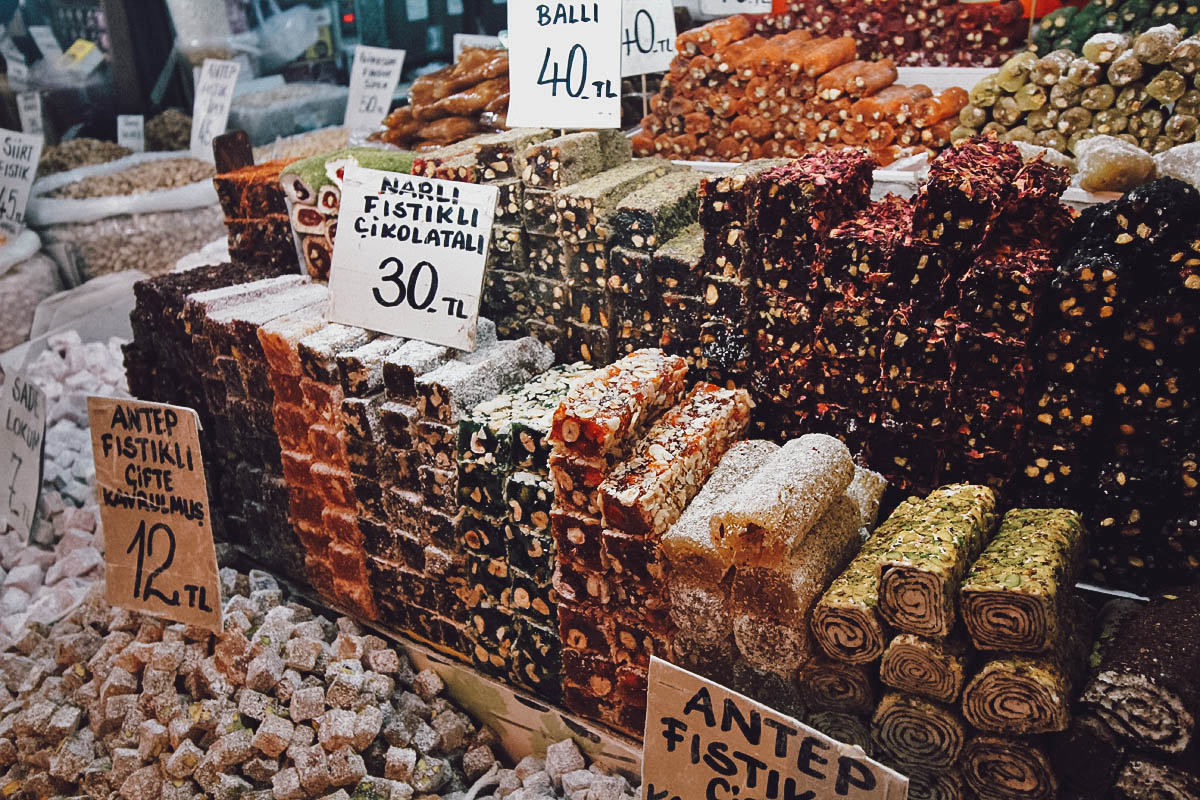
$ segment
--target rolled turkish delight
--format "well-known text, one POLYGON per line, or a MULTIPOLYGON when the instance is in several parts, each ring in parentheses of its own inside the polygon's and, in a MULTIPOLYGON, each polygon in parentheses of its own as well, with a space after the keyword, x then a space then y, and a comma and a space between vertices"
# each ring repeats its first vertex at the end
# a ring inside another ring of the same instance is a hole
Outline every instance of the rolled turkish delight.
POLYGON ((817 654, 799 670, 797 678, 805 705, 812 711, 830 711, 851 714, 869 714, 874 710, 878 693, 878 682, 871 670, 861 665, 846 664, 817 654))
POLYGON ((1055 768, 1036 740, 980 734, 971 739, 962 750, 960 763, 964 778, 969 788, 978 793, 1004 800, 1051 800, 1058 796, 1058 781, 1055 768))
POLYGON ((919 767, 948 768, 956 762, 962 752, 968 736, 967 728, 957 712, 949 708, 922 698, 897 692, 890 692, 883 697, 872 719, 872 736, 876 743, 900 764, 912 764, 919 767))
POLYGON ((729 506, 713 517, 710 527, 715 544, 732 550, 740 563, 763 565, 778 563, 794 542, 802 539, 807 532, 846 489, 853 477, 854 467, 846 446, 832 437, 814 434, 790 442, 774 455, 742 488, 729 506))
POLYGON ((749 422, 749 396, 744 390, 734 391, 724 390, 710 384, 701 383, 696 385, 677 407, 668 412, 646 434, 631 457, 616 468, 600 487, 600 500, 605 522, 608 526, 633 535, 658 537, 677 520, 683 509, 699 490, 729 446, 744 434, 749 422))
POLYGON ((1081 516, 1076 512, 1063 509, 1017 509, 1006 514, 997 534, 972 567, 961 588, 962 613, 973 642, 978 649, 1030 653, 1045 652, 1059 637, 1063 599, 1073 585, 1082 561, 1084 530, 1081 516))
POLYGON ((960 636, 939 640, 929 640, 910 634, 899 634, 889 643, 881 661, 879 670, 880 678, 885 684, 900 691, 923 696, 942 703, 951 704, 957 701, 966 679, 966 671, 969 664, 969 652, 966 641, 960 636))
POLYGON ((595 373, 593 377, 577 387, 568 395, 555 413, 551 440, 566 451, 583 458, 598 458, 607 454, 631 436, 636 434, 661 411, 675 404, 682 393, 687 364, 680 358, 669 356, 657 350, 643 350, 634 353, 595 373))

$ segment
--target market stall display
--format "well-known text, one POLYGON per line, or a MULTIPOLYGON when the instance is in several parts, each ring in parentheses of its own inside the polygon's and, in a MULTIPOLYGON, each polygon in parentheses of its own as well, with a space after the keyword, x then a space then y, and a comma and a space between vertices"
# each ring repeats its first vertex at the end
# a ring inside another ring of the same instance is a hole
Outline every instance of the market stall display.
POLYGON ((948 89, 935 97, 927 87, 895 86, 897 74, 893 59, 873 56, 856 61, 856 44, 851 36, 833 37, 802 30, 766 37, 754 33, 748 17, 729 17, 679 36, 676 56, 633 141, 637 155, 713 161, 742 161, 783 156, 796 157, 807 151, 829 147, 868 147, 881 163, 888 164, 902 154, 942 149, 948 142, 952 121, 967 101, 964 89, 948 89))
POLYGON ((1184 36, 1196 33, 1196 16, 1200 11, 1200 6, 1186 2, 1115 2, 1111 0, 1094 0, 1081 6, 1063 6, 1043 16, 1038 20, 1029 44, 1034 54, 1043 55, 1055 50, 1064 49, 1088 55, 1088 50, 1114 53, 1126 48, 1130 40, 1151 28, 1170 24, 1179 28, 1184 36), (1102 38, 1093 40, 1098 34, 1102 38))

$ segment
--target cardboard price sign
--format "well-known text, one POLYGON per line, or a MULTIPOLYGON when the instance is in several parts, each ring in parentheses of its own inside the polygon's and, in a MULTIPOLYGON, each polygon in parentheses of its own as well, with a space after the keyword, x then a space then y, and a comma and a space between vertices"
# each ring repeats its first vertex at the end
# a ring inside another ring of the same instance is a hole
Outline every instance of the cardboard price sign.
POLYGON ((379 127, 389 111, 394 94, 400 78, 407 51, 358 45, 355 50, 355 57, 351 72, 349 92, 345 117, 345 127, 354 134, 370 133, 379 127))
POLYGON ((143 401, 88 397, 88 409, 96 471, 97 491, 106 538, 107 602, 216 631, 221 631, 221 600, 208 494, 200 445, 198 418, 194 410, 143 401))
POLYGON ((193 158, 213 162, 212 140, 225 132, 240 68, 240 64, 234 61, 211 59, 205 59, 196 84, 190 145, 190 151, 193 158))
POLYGON ((145 119, 143 115, 118 115, 117 120, 117 141, 120 146, 125 147, 134 152, 144 152, 145 146, 145 138, 144 129, 145 119))
POLYGON ((47 403, 45 393, 22 372, 11 372, 0 385, 0 419, 4 423, 0 433, 0 532, 4 531, 6 522, 26 537, 30 535, 40 493, 42 459, 47 403))
POLYGON ((41 135, 24 134, 0 129, 0 225, 0 229, 12 236, 19 234, 24 229, 24 215, 28 201, 31 187, 36 177, 36 170, 43 147, 43 139, 41 135))
POLYGON ((650 664, 642 779, 642 800, 831 800, 844 797, 853 800, 906 800, 908 779, 868 758, 861 748, 836 741, 790 717, 655 657, 650 664))
POLYGON ((626 77, 667 71, 675 55, 676 24, 671 0, 623 0, 621 50, 622 76, 626 77))
POLYGON ((508 0, 508 30, 510 97, 508 125, 567 129, 620 128, 621 55, 617 45, 621 32, 621 5, 610 0, 578 3, 548 3, 535 0, 508 0))
POLYGON ((330 320, 469 351, 473 351, 484 270, 499 189, 492 186, 438 180, 348 165, 343 178, 337 237, 330 271, 330 320))
POLYGON ((773 7, 773 0, 700 0, 700 13, 710 15, 763 14, 772 13, 773 7))

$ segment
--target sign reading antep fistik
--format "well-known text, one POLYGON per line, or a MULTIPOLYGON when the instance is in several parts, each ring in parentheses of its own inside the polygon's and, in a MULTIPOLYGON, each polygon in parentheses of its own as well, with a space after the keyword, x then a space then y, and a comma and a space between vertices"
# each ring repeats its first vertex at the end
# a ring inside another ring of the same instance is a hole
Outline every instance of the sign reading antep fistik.
POLYGON ((868 758, 861 748, 839 742, 773 709, 655 657, 649 666, 648 705, 644 741, 642 783, 642 800, 869 800, 906 800, 908 779, 868 758))
POLYGON ((106 598, 109 603, 217 631, 221 631, 221 599, 208 493, 199 439, 199 420, 194 410, 150 402, 102 397, 88 397, 88 410, 96 472, 97 491, 106 541, 106 598))

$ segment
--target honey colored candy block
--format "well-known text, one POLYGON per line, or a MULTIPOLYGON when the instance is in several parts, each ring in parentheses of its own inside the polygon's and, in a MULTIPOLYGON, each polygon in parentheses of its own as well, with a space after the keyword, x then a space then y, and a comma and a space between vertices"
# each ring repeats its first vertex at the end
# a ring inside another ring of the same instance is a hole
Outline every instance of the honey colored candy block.
POLYGON ((661 593, 666 571, 666 562, 655 541, 606 528, 602 532, 604 559, 609 569, 616 574, 616 578, 631 594, 646 595, 661 593))
POLYGON ((734 491, 749 480, 766 460, 779 449, 777 445, 762 440, 733 444, 713 471, 708 480, 677 520, 663 536, 661 542, 663 551, 676 572, 693 574, 714 584, 720 581, 733 562, 732 553, 714 543, 710 530, 710 520, 724 508, 733 498, 734 491))
POLYGON ((600 514, 600 501, 599 488, 609 472, 609 464, 604 459, 582 459, 557 450, 551 453, 549 460, 550 477, 554 487, 556 507, 589 516, 599 518, 600 514))
POLYGON ((610 241, 612 245, 651 251, 666 243, 685 228, 695 223, 698 212, 698 191, 702 176, 697 172, 689 170, 668 174, 626 196, 617 207, 612 218, 610 241))
POLYGON ((259 330, 259 339, 265 357, 272 373, 290 376, 298 378, 302 373, 298 347, 300 340, 328 324, 322 315, 307 309, 280 317, 262 326, 259 330))
POLYGON ((1064 593, 1068 593, 1081 567, 1084 549, 1084 530, 1082 518, 1077 512, 1061 509, 1017 509, 1006 514, 996 536, 971 568, 961 588, 962 613, 975 646, 980 649, 1030 653, 1044 652, 1060 637, 1064 593))
POLYGON ((780 563, 761 567, 739 567, 734 576, 731 592, 735 636, 739 651, 748 662, 756 668, 787 675, 809 659, 812 651, 807 624, 811 608, 823 590, 845 567, 861 544, 858 510, 852 501, 842 495, 835 500, 813 527, 801 536, 793 537, 791 550, 780 563))
POLYGON ((575 607, 563 604, 559 608, 559 632, 564 648, 586 655, 595 656, 607 660, 610 655, 609 641, 612 624, 611 616, 602 610, 585 606, 575 607))
POLYGON ((630 437, 637 434, 662 411, 675 404, 683 391, 687 365, 680 357, 667 355, 658 350, 637 351, 607 367, 597 370, 592 377, 572 390, 555 413, 551 439, 557 446, 583 459, 603 457, 630 437))
POLYGON ((521 176, 527 187, 558 189, 579 182, 631 159, 631 148, 629 142, 617 131, 597 131, 568 134, 530 145, 525 151, 523 157, 525 165, 521 176))
POLYGON ((789 442, 771 457, 738 491, 732 503, 713 517, 709 525, 714 543, 732 550, 739 563, 767 566, 779 563, 796 541, 801 540, 832 504, 845 490, 853 477, 854 467, 849 452, 843 443, 831 437, 814 433, 789 442))
POLYGON ((606 570, 608 566, 604 553, 603 538, 603 524, 600 519, 555 509, 550 516, 550 523, 558 558, 575 563, 589 570, 598 571, 606 570))
POLYGON ((958 589, 967 570, 991 537, 995 519, 996 497, 990 488, 972 485, 951 485, 937 490, 926 498, 924 513, 905 528, 890 535, 889 551, 879 563, 879 614, 899 631, 935 638, 944 638, 952 631, 956 615, 958 589))
POLYGON ((637 536, 658 537, 667 530, 698 491, 729 446, 744 434, 749 422, 749 396, 744 390, 730 391, 702 383, 696 385, 678 406, 665 414, 643 438, 630 459, 615 468, 600 487, 601 507, 607 526, 637 536))

